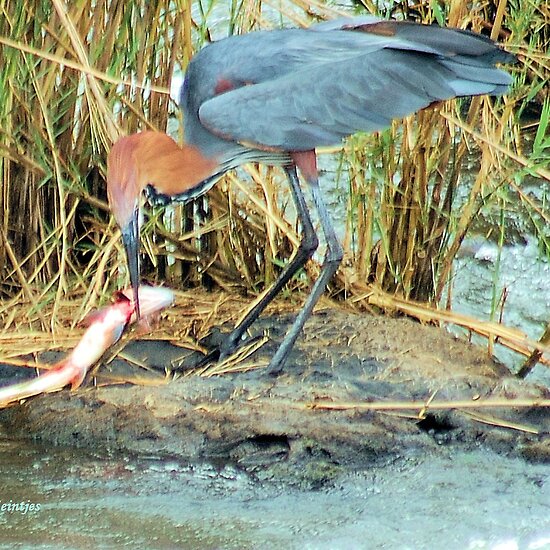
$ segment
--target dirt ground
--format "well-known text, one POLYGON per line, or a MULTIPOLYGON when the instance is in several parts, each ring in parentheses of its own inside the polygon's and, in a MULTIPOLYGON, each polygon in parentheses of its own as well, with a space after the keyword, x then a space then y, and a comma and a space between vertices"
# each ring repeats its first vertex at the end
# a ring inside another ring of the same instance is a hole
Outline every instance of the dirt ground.
POLYGON ((126 346, 121 357, 100 369, 95 387, 91 382, 74 393, 68 390, 35 398, 0 412, 0 424, 10 436, 37 439, 48 444, 77 446, 150 455, 175 456, 187 459, 230 461, 260 477, 281 479, 298 476, 311 486, 322 484, 351 469, 389 462, 411 448, 434 454, 443 445, 457 445, 466 448, 485 446, 503 453, 537 461, 550 461, 550 408, 520 408, 428 410, 420 420, 418 410, 376 411, 350 407, 343 410, 324 410, 323 404, 362 404, 372 402, 466 400, 490 398, 515 399, 549 399, 549 389, 512 377, 506 368, 488 359, 486 352, 435 327, 423 326, 409 319, 372 316, 327 308, 315 314, 306 326, 305 334, 299 339, 283 374, 273 379, 263 369, 284 334, 290 315, 271 316, 257 323, 256 332, 268 331, 272 339, 245 361, 250 370, 206 376, 184 371, 199 355, 163 340, 135 341, 126 346), (116 383, 138 377, 142 384, 116 383), (155 369, 144 369, 141 362, 155 369))

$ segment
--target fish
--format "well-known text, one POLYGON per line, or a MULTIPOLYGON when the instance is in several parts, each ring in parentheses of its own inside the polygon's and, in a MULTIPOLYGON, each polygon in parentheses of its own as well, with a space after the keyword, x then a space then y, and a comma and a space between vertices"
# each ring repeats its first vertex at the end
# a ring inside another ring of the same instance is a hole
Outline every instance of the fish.
MULTIPOLYGON (((72 390, 76 390, 82 383, 88 371, 104 354, 107 350, 119 340, 128 324, 136 321, 135 306, 132 298, 133 294, 132 288, 116 292, 114 303, 93 312, 83 321, 87 328, 77 345, 68 356, 37 377, 27 381, 0 388, 0 409, 14 402, 43 393, 57 392, 70 384, 72 390)), ((139 289, 140 303, 140 316, 146 322, 174 303, 174 293, 169 288, 141 285, 139 289)))
MULTIPOLYGON (((138 321, 136 311, 133 311, 130 319, 130 323, 138 322, 140 328, 144 327, 149 330, 151 321, 155 321, 159 316, 161 311, 172 305, 175 300, 174 292, 169 287, 163 287, 147 285, 139 285, 140 318, 138 321), (141 302, 143 297, 144 303, 142 308, 141 302)), ((132 288, 127 288, 118 292, 133 303, 134 293, 132 288)))

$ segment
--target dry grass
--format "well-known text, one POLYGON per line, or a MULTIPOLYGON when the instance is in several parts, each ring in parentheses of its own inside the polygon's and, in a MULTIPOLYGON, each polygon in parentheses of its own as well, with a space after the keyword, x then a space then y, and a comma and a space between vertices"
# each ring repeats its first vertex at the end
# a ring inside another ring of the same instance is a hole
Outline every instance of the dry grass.
MULTIPOLYGON (((0 78, 0 235, 0 355, 5 358, 24 350, 16 343, 20 334, 36 344, 24 349, 73 345, 73 325, 127 279, 119 236, 105 205, 105 155, 116 136, 146 127, 179 128, 179 114, 168 94, 174 69, 183 69, 195 50, 212 37, 280 25, 308 25, 313 19, 334 17, 338 13, 321 2, 248 0, 230 5, 228 21, 214 24, 215 16, 205 9, 217 3, 177 1, 80 2, 0 0, 0 57, 4 63, 0 78)), ((503 188, 523 207, 546 255, 550 252, 548 203, 521 190, 528 177, 549 183, 547 130, 550 116, 547 82, 550 14, 544 2, 462 2, 453 2, 447 14, 434 3, 419 4, 393 3, 385 15, 442 22, 491 34, 518 55, 515 86, 507 98, 451 102, 402 121, 381 134, 354 136, 339 152, 349 190, 346 265, 332 283, 333 294, 352 298, 356 306, 393 309, 415 315, 416 302, 431 304, 431 311, 449 296, 453 262, 461 244, 482 209, 498 206, 503 188), (464 167, 474 159, 476 175, 470 183, 463 179, 464 167), (390 296, 377 302, 371 296, 390 296)), ((145 230, 146 272, 150 280, 163 280, 177 288, 198 286, 219 287, 231 294, 261 292, 292 253, 298 239, 293 216, 282 199, 282 173, 260 167, 248 167, 244 178, 230 174, 205 198, 185 207, 177 206, 170 217, 151 210, 145 230)), ((290 285, 296 289, 307 287, 307 278, 299 277, 290 285)), ((314 277, 318 267, 311 263, 306 270, 314 277)), ((534 350, 531 341, 524 354, 534 350)), ((363 2, 372 12, 374 3, 363 2)), ((441 321, 435 311, 432 320, 441 321)))

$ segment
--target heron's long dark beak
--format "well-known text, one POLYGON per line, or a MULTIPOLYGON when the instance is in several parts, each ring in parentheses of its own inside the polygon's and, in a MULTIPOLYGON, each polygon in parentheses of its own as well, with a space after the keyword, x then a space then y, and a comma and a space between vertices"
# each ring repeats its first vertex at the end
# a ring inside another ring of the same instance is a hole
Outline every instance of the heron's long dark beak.
POLYGON ((135 209, 127 225, 121 230, 123 242, 126 253, 131 285, 134 299, 136 320, 140 320, 140 311, 138 290, 140 282, 139 246, 140 245, 139 236, 139 232, 138 209, 135 209))

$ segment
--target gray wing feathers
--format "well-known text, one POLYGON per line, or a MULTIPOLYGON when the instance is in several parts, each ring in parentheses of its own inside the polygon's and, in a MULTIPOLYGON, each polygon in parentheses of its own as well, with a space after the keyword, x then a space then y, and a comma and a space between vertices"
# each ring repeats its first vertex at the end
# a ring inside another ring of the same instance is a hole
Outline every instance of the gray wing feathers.
MULTIPOLYGON (((356 32, 352 30, 334 31, 332 27, 313 27, 317 32, 301 31, 300 48, 289 54, 299 57, 299 51, 304 52, 302 63, 293 63, 286 74, 279 66, 275 72, 276 77, 235 89, 209 99, 200 106, 199 115, 201 124, 220 137, 262 147, 289 150, 308 150, 320 146, 336 144, 344 137, 359 131, 375 131, 387 127, 393 118, 400 118, 424 108, 433 102, 463 95, 492 94, 504 93, 511 81, 510 75, 494 66, 495 60, 509 60, 510 55, 497 48, 490 40, 462 31, 395 22, 381 21, 385 31, 396 31, 390 36, 369 33, 370 23, 356 32)), ((296 40, 297 34, 288 35, 296 40)))

